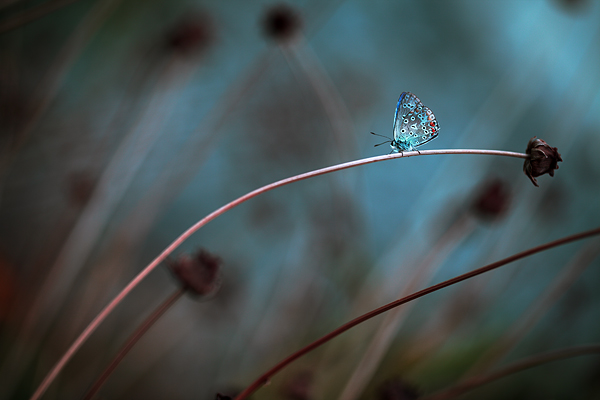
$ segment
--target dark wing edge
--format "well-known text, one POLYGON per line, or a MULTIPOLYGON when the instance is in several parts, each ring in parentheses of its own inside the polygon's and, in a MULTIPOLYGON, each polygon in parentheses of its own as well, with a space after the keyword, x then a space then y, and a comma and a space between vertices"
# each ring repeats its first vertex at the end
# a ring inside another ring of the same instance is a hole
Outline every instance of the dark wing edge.
POLYGON ((406 95, 410 93, 408 92, 402 92, 398 100, 394 117, 394 129, 396 125, 398 118, 398 112, 400 108, 400 106, 405 96, 406 95))
MULTIPOLYGON (((412 94, 413 93, 407 92, 402 92, 398 100, 394 118, 393 130, 395 133, 396 127, 397 123, 398 125, 399 115, 399 111, 401 107, 401 105, 405 99, 411 96, 417 97, 412 94)), ((405 116, 400 113, 400 118, 402 118, 405 116)))
POLYGON ((418 146, 424 145, 425 144, 436 138, 438 136, 438 132, 436 131, 434 135, 432 135, 432 137, 425 141, 419 144, 418 146))

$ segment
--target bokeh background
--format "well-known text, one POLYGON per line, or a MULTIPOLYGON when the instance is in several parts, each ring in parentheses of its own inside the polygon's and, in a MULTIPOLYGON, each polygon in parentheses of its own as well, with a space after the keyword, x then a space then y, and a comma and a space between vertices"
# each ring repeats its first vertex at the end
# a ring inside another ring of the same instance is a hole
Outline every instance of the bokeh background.
MULTIPOLYGON (((564 161, 554 177, 542 176, 536 188, 523 173, 520 159, 465 155, 416 157, 374 164, 295 183, 249 201, 211 222, 180 247, 177 254, 205 249, 223 259, 222 288, 212 299, 181 298, 133 349, 99 393, 101 399, 213 399, 217 392, 233 395, 286 355, 360 314, 416 290, 550 240, 595 227, 600 221, 600 2, 592 0, 477 1, 235 1, 3 0, 0 4, 0 399, 27 398, 66 348, 104 305, 186 228, 215 209, 253 189, 285 177, 334 164, 389 152, 370 131, 391 136, 394 110, 401 91, 411 91, 433 110, 441 127, 440 137, 423 148, 481 148, 523 152, 530 138, 536 135, 557 147, 564 161)), ((600 241, 590 239, 540 254, 437 293, 365 323, 298 361, 256 394, 254 399, 402 399, 448 387, 462 378, 544 351, 595 342, 600 338, 600 241)), ((136 326, 179 286, 166 267, 161 267, 137 288, 81 349, 43 398, 80 398, 136 326)), ((600 358, 592 355, 552 363, 499 380, 465 395, 465 399, 600 398, 600 358)))

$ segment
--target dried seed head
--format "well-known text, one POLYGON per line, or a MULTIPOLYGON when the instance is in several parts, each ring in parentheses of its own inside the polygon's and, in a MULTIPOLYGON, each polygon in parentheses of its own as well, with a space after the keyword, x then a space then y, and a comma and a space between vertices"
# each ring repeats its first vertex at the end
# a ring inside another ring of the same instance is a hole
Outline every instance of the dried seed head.
POLYGON ((178 256, 176 260, 168 263, 170 269, 179 280, 183 287, 193 294, 204 297, 215 294, 221 285, 220 273, 222 261, 217 257, 202 249, 193 255, 183 254, 178 256))
POLYGON ((275 40, 284 41, 291 39, 301 29, 301 19, 297 12, 290 6, 283 4, 272 6, 267 12, 263 20, 263 28, 266 35, 267 36, 275 40))
POLYGON ((550 147, 543 139, 538 139, 534 136, 529 142, 526 151, 530 158, 526 159, 523 168, 524 172, 531 180, 535 186, 539 186, 535 177, 537 177, 547 173, 551 176, 554 176, 554 170, 559 168, 558 167, 557 163, 562 161, 560 154, 558 152, 556 147, 550 147))
POLYGON ((498 179, 495 179, 485 184, 478 194, 472 206, 476 214, 485 218, 493 218, 500 217, 508 209, 510 202, 510 191, 508 185, 504 182, 498 179))

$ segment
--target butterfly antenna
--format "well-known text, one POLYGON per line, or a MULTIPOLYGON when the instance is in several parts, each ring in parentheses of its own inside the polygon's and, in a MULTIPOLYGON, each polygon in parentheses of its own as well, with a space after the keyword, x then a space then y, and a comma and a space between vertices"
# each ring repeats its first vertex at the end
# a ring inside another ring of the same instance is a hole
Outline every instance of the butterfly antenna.
POLYGON ((389 139, 390 143, 392 140, 392 139, 386 136, 385 136, 378 134, 377 134, 373 132, 369 132, 373 135, 379 136, 384 138, 389 139))
POLYGON ((374 147, 377 147, 384 144, 389 143, 392 141, 390 140, 374 145, 374 147))

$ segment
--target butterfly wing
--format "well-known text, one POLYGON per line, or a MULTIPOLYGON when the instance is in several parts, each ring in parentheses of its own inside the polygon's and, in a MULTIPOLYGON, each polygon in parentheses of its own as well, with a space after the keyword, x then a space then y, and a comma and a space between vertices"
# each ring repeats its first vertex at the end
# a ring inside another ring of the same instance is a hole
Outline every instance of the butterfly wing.
POLYGON ((404 117, 405 117, 416 108, 418 104, 422 104, 420 100, 413 94, 409 92, 403 92, 400 96, 397 104, 396 111, 394 119, 394 134, 396 134, 396 130, 402 125, 402 121, 404 117))
POLYGON ((403 92, 400 97, 397 105, 394 123, 394 139, 393 146, 400 151, 408 151, 412 150, 416 147, 428 142, 438 136, 439 126, 433 113, 428 107, 424 106, 417 96, 409 92, 403 92))

